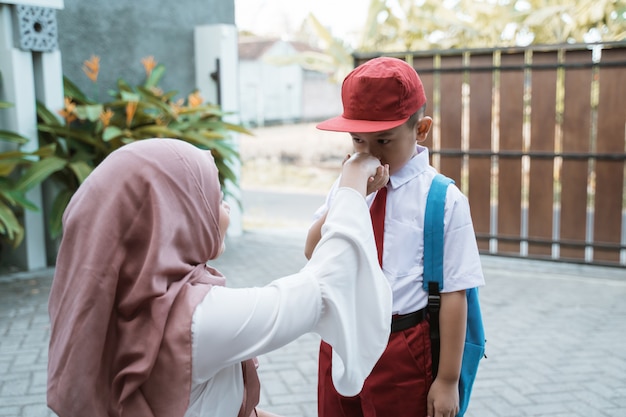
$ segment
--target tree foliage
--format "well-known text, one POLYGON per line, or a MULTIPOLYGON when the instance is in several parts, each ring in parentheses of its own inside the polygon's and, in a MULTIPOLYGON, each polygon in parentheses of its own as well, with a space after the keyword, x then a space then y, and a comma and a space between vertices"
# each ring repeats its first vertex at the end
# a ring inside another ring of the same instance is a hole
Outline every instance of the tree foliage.
POLYGON ((376 51, 393 52, 414 50, 524 46, 531 44, 551 44, 616 41, 626 39, 626 0, 444 0, 371 0, 367 19, 357 50, 362 51, 376 51))
POLYGON ((526 46, 533 44, 596 43, 626 40, 626 0, 370 0, 367 17, 363 23, 360 38, 352 45, 345 39, 338 39, 314 14, 309 14, 296 38, 324 50, 324 55, 303 54, 299 56, 286 58, 276 64, 299 64, 306 68, 334 74, 334 79, 344 79, 340 76, 352 67, 352 52, 399 52, 429 50, 526 46))
POLYGON ((544 44, 587 43, 618 41, 626 39, 626 0, 370 0, 367 18, 363 25, 361 35, 354 45, 350 45, 344 40, 336 38, 312 13, 306 20, 299 35, 301 40, 315 45, 324 51, 325 57, 291 57, 288 63, 300 63, 306 68, 316 69, 331 74, 334 80, 340 82, 353 67, 352 52, 399 52, 429 50, 506 47, 544 44))

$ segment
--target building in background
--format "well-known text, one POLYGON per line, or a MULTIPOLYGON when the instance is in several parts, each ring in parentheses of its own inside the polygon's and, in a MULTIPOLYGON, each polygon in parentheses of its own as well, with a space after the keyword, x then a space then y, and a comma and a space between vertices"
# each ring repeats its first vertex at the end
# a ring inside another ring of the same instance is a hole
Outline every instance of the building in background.
POLYGON ((252 126, 261 126, 269 124, 276 124, 315 121, 336 115, 341 112, 340 85, 333 83, 328 75, 322 72, 307 69, 296 63, 280 65, 274 61, 296 56, 300 53, 315 50, 302 42, 288 41, 274 38, 270 39, 258 37, 241 37, 238 42, 239 56, 239 86, 240 118, 243 123, 252 126))

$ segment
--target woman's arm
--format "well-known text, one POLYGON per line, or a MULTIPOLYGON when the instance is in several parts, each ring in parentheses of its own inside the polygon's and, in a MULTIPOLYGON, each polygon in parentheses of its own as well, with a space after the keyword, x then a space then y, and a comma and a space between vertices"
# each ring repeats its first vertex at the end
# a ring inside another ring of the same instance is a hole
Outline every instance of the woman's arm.
MULTIPOLYGON (((389 177, 389 165, 381 166, 379 160, 367 154, 360 153, 356 153, 343 160, 341 179, 340 177, 339 187, 348 187, 353 188, 364 196, 376 191, 387 184, 389 177), (371 172, 374 165, 375 171, 371 172)), ((327 212, 312 224, 308 232, 306 240, 304 253, 306 258, 310 259, 315 248, 321 237, 321 229, 326 220, 327 212)))
POLYGON ((347 290, 356 283, 358 267, 367 260, 366 250, 370 248, 371 225, 364 198, 370 178, 374 176, 380 164, 379 160, 367 154, 355 153, 343 165, 336 205, 323 218, 330 217, 330 212, 336 212, 333 218, 336 226, 331 227, 325 242, 326 250, 312 260, 300 273, 278 279, 264 287, 236 289, 221 287, 214 287, 196 309, 194 316, 194 336, 199 348, 197 352, 199 357, 212 346, 214 351, 196 366, 197 375, 209 379, 222 365, 235 363, 273 350, 312 330, 319 318, 323 295, 322 288, 326 283, 330 286, 343 282, 349 283, 346 287, 337 286, 339 290, 347 290), (342 232, 330 238, 336 229, 342 232))
POLYGON ((209 380, 222 368, 280 347, 308 332, 316 332, 333 347, 343 365, 333 375, 337 390, 344 395, 355 395, 385 348, 390 330, 391 304, 391 290, 378 264, 370 217, 364 198, 368 178, 375 174, 379 162, 373 157, 357 156, 343 168, 347 178, 338 191, 333 204, 328 213, 322 236, 311 259, 300 272, 274 281, 262 288, 233 289, 224 287, 214 287, 196 309, 194 316, 193 378, 195 383, 209 380), (368 349, 361 348, 367 342, 368 349))

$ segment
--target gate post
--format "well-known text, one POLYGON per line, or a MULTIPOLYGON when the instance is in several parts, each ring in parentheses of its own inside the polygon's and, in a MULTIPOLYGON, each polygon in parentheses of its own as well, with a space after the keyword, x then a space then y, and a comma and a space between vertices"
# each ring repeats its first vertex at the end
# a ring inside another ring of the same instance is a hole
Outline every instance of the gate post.
MULTIPOLYGON (((194 36, 196 85, 202 96, 210 101, 219 105, 224 112, 231 113, 223 118, 230 123, 240 124, 238 85, 239 70, 238 59, 237 30, 234 25, 224 24, 196 26, 194 36)), ((232 236, 240 236, 242 232, 242 212, 237 201, 228 201, 231 209, 230 216, 231 222, 227 233, 232 236)), ((226 185, 228 190, 237 200, 241 201, 241 188, 230 183, 226 185)), ((238 184, 241 170, 240 162, 236 160, 236 166, 231 167, 235 173, 238 184)), ((237 151, 239 146, 239 137, 237 132, 230 132, 231 137, 235 144, 237 151)))

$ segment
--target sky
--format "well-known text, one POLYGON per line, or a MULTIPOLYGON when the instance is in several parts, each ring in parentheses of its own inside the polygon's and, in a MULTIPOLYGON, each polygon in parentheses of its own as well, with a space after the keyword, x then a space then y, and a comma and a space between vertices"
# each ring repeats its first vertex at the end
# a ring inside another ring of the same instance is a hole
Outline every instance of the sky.
POLYGON ((235 21, 239 30, 249 30, 259 35, 271 35, 280 36, 291 31, 297 31, 309 12, 313 13, 324 26, 329 27, 333 36, 348 41, 358 33, 360 27, 366 19, 369 4, 369 0, 235 0, 235 21))

